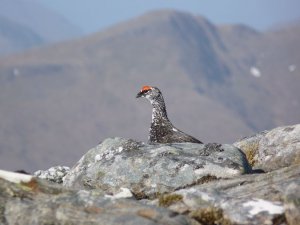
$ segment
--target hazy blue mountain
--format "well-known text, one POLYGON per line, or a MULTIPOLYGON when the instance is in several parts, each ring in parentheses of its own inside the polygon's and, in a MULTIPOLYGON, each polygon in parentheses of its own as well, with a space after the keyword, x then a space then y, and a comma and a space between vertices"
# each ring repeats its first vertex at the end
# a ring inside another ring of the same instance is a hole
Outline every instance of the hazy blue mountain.
POLYGON ((7 54, 12 52, 24 50, 29 48, 43 44, 44 42, 42 38, 32 30, 29 28, 12 21, 0 16, 0 54, 7 54))
POLYGON ((37 2, 39 1, 17 0, 0 0, 0 55, 6 54, 19 51, 43 44, 51 43, 78 37, 81 33, 80 29, 73 25, 62 16, 44 7, 37 2))

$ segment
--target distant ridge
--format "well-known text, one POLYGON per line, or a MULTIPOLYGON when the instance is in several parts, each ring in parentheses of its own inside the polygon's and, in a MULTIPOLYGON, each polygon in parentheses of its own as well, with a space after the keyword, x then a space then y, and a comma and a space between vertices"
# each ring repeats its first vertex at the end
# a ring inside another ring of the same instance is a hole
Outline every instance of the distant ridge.
POLYGON ((9 20, 1 16, 0 17, 0 55, 23 50, 36 46, 38 46, 44 43, 44 40, 37 34, 32 30, 29 28, 12 21, 9 20))
POLYGON ((80 36, 81 32, 79 28, 73 25, 62 16, 44 7, 36 1, 20 0, 0 0, 0 55, 16 52, 31 48, 31 47, 49 43, 57 42, 74 38, 80 36))

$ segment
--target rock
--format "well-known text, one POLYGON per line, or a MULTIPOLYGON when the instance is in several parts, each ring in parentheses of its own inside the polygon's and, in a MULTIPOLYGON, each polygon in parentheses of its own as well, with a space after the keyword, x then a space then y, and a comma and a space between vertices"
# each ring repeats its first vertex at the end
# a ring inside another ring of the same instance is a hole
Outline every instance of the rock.
POLYGON ((244 138, 233 144, 235 146, 242 150, 245 154, 249 163, 252 167, 256 166, 258 160, 258 156, 259 144, 260 140, 264 137, 267 132, 268 131, 265 131, 258 133, 249 137, 244 138))
POLYGON ((63 182, 63 178, 70 170, 70 168, 65 166, 54 166, 56 167, 52 167, 45 171, 39 170, 34 173, 34 176, 39 178, 44 179, 57 183, 61 183, 63 182))
POLYGON ((283 127, 260 133, 234 144, 243 149, 244 153, 232 145, 208 144, 194 144, 190 143, 149 145, 123 138, 108 138, 96 147, 87 152, 68 173, 66 168, 63 174, 58 173, 64 167, 55 167, 43 172, 36 172, 36 176, 0 170, 0 224, 108 224, 171 224, 204 225, 225 224, 262 225, 266 224, 295 225, 300 223, 300 165, 297 160, 299 156, 299 125, 283 127), (259 170, 252 170, 246 159, 246 155, 256 168, 260 167, 269 172, 263 173, 255 173, 259 170), (63 180, 63 185, 57 184, 63 180))
POLYGON ((289 225, 298 225, 300 220, 300 180, 299 178, 297 182, 290 183, 287 187, 285 193, 284 200, 285 214, 287 221, 289 225))
POLYGON ((113 199, 128 198, 133 198, 133 195, 131 191, 127 188, 121 188, 120 192, 115 194, 116 195, 105 195, 105 197, 113 199))
POLYGON ((17 172, 11 172, 3 170, 0 170, 0 178, 1 178, 14 183, 30 182, 33 178, 33 176, 31 175, 26 174, 17 172))
POLYGON ((251 168, 248 163, 244 154, 237 148, 231 145, 207 144, 207 145, 191 143, 165 144, 149 145, 123 138, 110 138, 105 140, 100 144, 86 153, 64 178, 63 184, 67 187, 73 187, 81 189, 99 189, 103 190, 107 193, 114 193, 120 190, 121 187, 130 189, 133 194, 138 198, 153 198, 161 193, 165 193, 180 189, 200 183, 204 183, 208 180, 223 178, 228 178, 251 172, 251 168))
POLYGON ((300 196, 299 192, 300 188, 300 166, 294 164, 294 166, 263 174, 257 174, 245 175, 227 180, 218 180, 184 189, 165 195, 160 196, 159 201, 154 202, 158 205, 166 207, 176 212, 186 214, 203 224, 247 224, 251 225, 274 224, 287 224, 287 220, 291 224, 299 224, 299 202, 300 196))
POLYGON ((30 182, 12 183, 6 180, 0 178, 0 224, 28 224, 32 225, 49 224, 69 224, 84 225, 88 224, 107 225, 138 225, 142 224, 149 225, 189 225, 191 220, 185 216, 180 215, 167 209, 146 205, 130 199, 114 199, 108 198, 99 193, 95 190, 91 191, 81 190, 69 190, 60 185, 34 178, 30 182))
POLYGON ((245 153, 250 164, 256 168, 260 168, 266 171, 271 171, 291 165, 300 164, 300 123, 298 125, 279 127, 272 130, 263 132, 251 137, 242 140, 238 142, 234 143, 234 145, 241 149, 245 153))

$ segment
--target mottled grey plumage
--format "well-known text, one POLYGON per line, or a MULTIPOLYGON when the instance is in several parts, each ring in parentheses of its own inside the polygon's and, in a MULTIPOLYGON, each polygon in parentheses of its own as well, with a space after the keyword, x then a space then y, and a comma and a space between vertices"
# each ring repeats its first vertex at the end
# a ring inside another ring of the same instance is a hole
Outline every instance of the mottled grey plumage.
POLYGON ((182 142, 203 143, 192 136, 186 134, 178 129, 172 125, 167 116, 166 108, 162 94, 160 90, 156 87, 144 86, 141 91, 137 94, 136 98, 142 97, 147 98, 153 106, 152 115, 152 120, 149 135, 149 143, 178 143, 182 142))

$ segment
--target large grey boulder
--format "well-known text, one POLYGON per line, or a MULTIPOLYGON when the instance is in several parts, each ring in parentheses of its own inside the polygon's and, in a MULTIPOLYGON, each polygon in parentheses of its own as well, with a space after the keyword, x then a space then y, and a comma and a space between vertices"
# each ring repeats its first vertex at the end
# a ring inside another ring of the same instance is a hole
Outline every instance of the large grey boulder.
POLYGON ((86 153, 64 178, 63 184, 67 187, 86 189, 101 189, 108 193, 114 193, 122 188, 129 188, 137 198, 152 198, 159 194, 173 191, 203 182, 207 179, 229 178, 250 172, 251 170, 244 154, 237 148, 231 145, 206 144, 208 145, 188 143, 148 145, 128 139, 120 138, 110 138, 105 140, 100 144, 86 153))
POLYGON ((10 173, 11 178, 7 177, 2 179, 0 174, 0 224, 7 225, 21 224, 28 225, 56 224, 83 225, 139 225, 143 224, 148 225, 186 225, 190 224, 191 219, 166 209, 155 206, 146 205, 131 199, 117 198, 113 198, 105 196, 96 190, 91 191, 81 190, 68 190, 57 184, 55 185, 27 175, 21 175, 21 176, 10 173), (6 181, 7 179, 13 182, 6 181))
POLYGON ((298 225, 300 221, 300 182, 299 173, 298 175, 298 180, 294 182, 290 183, 286 186, 286 189, 284 195, 284 200, 285 214, 289 225, 298 225))
POLYGON ((300 166, 296 165, 290 167, 284 168, 270 173, 245 175, 227 180, 220 180, 200 185, 196 185, 192 187, 180 190, 166 195, 160 196, 159 200, 152 201, 151 204, 155 204, 166 207, 176 212, 186 214, 204 224, 247 224, 251 225, 274 224, 287 224, 287 220, 291 224, 299 224, 299 220, 300 212, 299 207, 300 191, 300 166))
POLYGON ((300 124, 291 126, 279 127, 272 130, 263 132, 247 138, 245 138, 233 144, 241 149, 246 155, 251 165, 256 168, 260 168, 266 171, 270 171, 285 167, 291 165, 300 164, 300 124))

